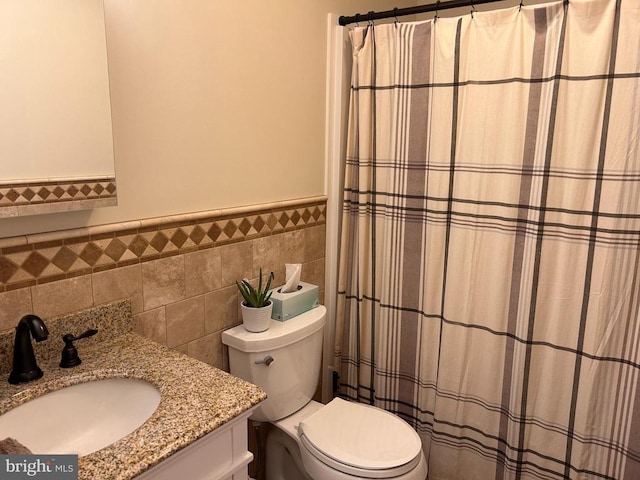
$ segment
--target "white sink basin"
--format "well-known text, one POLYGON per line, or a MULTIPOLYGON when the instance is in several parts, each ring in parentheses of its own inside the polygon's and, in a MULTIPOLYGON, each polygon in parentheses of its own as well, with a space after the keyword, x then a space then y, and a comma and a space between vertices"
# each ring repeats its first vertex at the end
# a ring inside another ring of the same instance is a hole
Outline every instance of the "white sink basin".
POLYGON ((36 454, 77 454, 81 456, 89 454, 107 446, 132 432, 146 421, 156 409, 160 401, 160 392, 155 386, 145 381, 126 378, 113 378, 82 383, 51 392, 22 404, 0 416, 0 438, 13 437, 36 454))

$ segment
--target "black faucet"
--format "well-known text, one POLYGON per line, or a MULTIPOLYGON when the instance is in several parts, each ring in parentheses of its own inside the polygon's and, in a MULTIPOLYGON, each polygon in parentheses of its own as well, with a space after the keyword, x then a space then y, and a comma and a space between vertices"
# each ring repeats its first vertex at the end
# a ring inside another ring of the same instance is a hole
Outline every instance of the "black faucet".
POLYGON ((16 329, 14 348, 13 365, 12 371, 9 377, 9 383, 15 384, 28 382, 42 377, 43 373, 41 369, 37 365, 31 341, 31 335, 38 343, 48 338, 49 333, 45 324, 38 316, 30 314, 23 317, 19 322, 16 329))

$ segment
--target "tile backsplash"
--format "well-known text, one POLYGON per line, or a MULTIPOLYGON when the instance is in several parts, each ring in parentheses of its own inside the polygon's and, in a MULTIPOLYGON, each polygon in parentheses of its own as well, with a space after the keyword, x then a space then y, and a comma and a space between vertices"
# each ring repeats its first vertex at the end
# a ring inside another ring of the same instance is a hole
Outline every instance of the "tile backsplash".
MULTIPOLYGON (((41 365, 45 362, 59 362, 64 344, 62 337, 67 334, 78 335, 91 328, 99 331, 96 335, 82 339, 80 351, 99 342, 116 338, 127 333, 131 332, 133 324, 130 301, 125 299, 116 301, 81 311, 68 314, 45 320, 49 335, 46 341, 32 343, 37 362, 41 365)), ((14 346, 14 331, 2 331, 0 335, 0 372, 10 372, 12 367, 12 354, 14 346)))
POLYGON ((228 370, 228 358, 220 339, 221 331, 240 322, 239 304, 240 300, 234 281, 244 278, 256 279, 260 267, 276 274, 275 286, 284 283, 284 263, 303 263, 302 280, 320 286, 322 298, 324 287, 325 227, 326 197, 315 197, 310 199, 184 215, 21 237, 0 239, 0 332, 13 329, 23 315, 33 313, 45 319, 70 313, 122 299, 129 299, 134 317, 134 329, 144 336, 220 368, 228 370))

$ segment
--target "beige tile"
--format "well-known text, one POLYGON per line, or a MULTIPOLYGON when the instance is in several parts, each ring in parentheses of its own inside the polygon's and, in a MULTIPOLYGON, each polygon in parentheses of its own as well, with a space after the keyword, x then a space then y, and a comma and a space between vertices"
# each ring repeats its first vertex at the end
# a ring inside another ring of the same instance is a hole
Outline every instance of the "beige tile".
MULTIPOLYGON (((275 287, 284 285, 286 278, 286 274, 284 269, 282 269, 282 270, 274 272, 275 276, 274 280, 272 282, 272 286, 275 287)), ((304 264, 303 267, 304 269, 304 264)))
POLYGON ((34 313, 40 317, 47 318, 77 311, 93 306, 93 299, 91 283, 91 275, 83 275, 81 276, 44 284, 31 287, 34 313))
POLYGON ((37 215, 43 214, 47 214, 52 212, 52 204, 48 203, 43 204, 23 205, 19 205, 17 208, 18 216, 37 215))
POLYGON ((25 245, 27 244, 27 236, 17 236, 15 237, 9 237, 0 239, 0 248, 6 248, 25 245))
POLYGON ((238 310, 238 306, 240 302, 238 291, 236 286, 231 286, 205 295, 205 331, 207 334, 229 328, 239 323, 238 310))
POLYGON ((267 275, 269 272, 283 269, 284 267, 281 255, 281 235, 274 235, 255 239, 253 242, 253 272, 251 277, 256 278, 259 276, 260 268, 262 268, 263 275, 267 275))
POLYGON ((14 329, 22 317, 27 314, 33 313, 30 289, 25 288, 21 289, 0 293, 0 332, 14 329))
POLYGON ((194 296, 213 291, 221 287, 222 279, 222 275, 221 256, 219 247, 208 249, 186 254, 184 257, 185 265, 185 274, 186 296, 194 296))
POLYGON ((40 243, 74 239, 78 237, 83 237, 90 234, 88 227, 82 227, 82 228, 58 231, 38 233, 27 236, 28 243, 33 245, 40 243))
POLYGON ((184 257, 180 255, 175 256, 143 263, 142 266, 143 300, 144 310, 148 310, 185 299, 185 286, 184 257))
POLYGON ((88 227, 88 233, 93 236, 102 234, 107 233, 116 233, 121 232, 126 230, 130 230, 139 228, 141 222, 138 220, 131 220, 133 221, 124 222, 102 225, 92 226, 88 227))
POLYGON ((245 278, 252 278, 253 269, 253 245, 252 240, 235 244, 224 246, 220 248, 222 272, 222 286, 225 287, 231 285, 235 285, 235 281, 245 278))
POLYGON ((199 296, 171 304, 166 306, 167 342, 167 346, 174 347, 194 340, 204 335, 205 331, 204 326, 204 296, 199 296))
MULTIPOLYGON (((277 222, 293 212, 300 214, 303 210, 321 208, 324 196, 236 208, 219 211, 200 212, 113 224, 43 233, 0 240, 0 248, 11 247, 15 245, 34 244, 67 241, 67 247, 77 254, 92 241, 89 236, 100 236, 106 243, 105 236, 114 235, 128 246, 134 230, 143 225, 153 225, 167 231, 175 231, 175 222, 195 222, 184 228, 184 232, 196 230, 207 233, 212 225, 231 223, 239 229, 234 232, 227 232, 230 239, 243 239, 245 235, 254 236, 256 228, 263 233, 273 229, 281 232, 287 229, 277 222), (258 215, 267 223, 264 228, 245 225, 255 221, 258 215)), ((284 263, 303 263, 321 258, 324 251, 324 225, 294 230, 273 238, 263 237, 256 248, 257 260, 251 259, 250 272, 243 263, 250 259, 246 257, 231 258, 227 263, 228 270, 221 266, 221 284, 213 283, 213 287, 230 285, 238 278, 255 276, 254 268, 262 264, 276 272, 284 269, 284 263), (279 242, 279 249, 271 248, 279 242)), ((29 274, 27 270, 7 271, 14 268, 10 264, 0 275, 8 278, 7 284, 12 285, 35 278, 42 281, 60 273, 58 269, 52 267, 29 274)), ((138 242, 135 249, 124 251, 119 261, 155 257, 157 250, 149 245, 146 249, 138 242)), ((191 278, 183 296, 206 293, 197 287, 206 288, 197 279, 191 278)), ((247 245, 253 246, 253 240, 246 240, 227 246, 229 251, 248 255, 247 245)), ((207 236, 197 239, 198 235, 196 231, 196 237, 187 239, 181 248, 188 248, 193 245, 211 245, 213 240, 207 236)), ((106 254, 96 259, 96 265, 111 264, 113 259, 106 254)), ((67 270, 73 273, 88 266, 79 260, 67 270)), ((154 291, 150 305, 143 302, 144 308, 155 308, 163 303, 157 301, 154 291)), ((17 265, 23 265, 19 261, 20 253, 10 255, 5 252, 6 258, 17 265)), ((140 238, 151 242, 157 231, 141 233, 140 238)), ((169 244, 161 248, 163 252, 178 251, 175 245, 169 244)), ((172 295, 166 300, 177 301, 176 296, 172 295)), ((286 228, 294 227, 291 220, 286 228)), ((297 222, 299 228, 303 223, 297 222)))
POLYGON ((166 345, 167 335, 167 328, 165 312, 165 306, 145 312, 139 313, 134 315, 134 331, 139 334, 145 337, 164 345, 166 345))
POLYGON ((301 205, 310 204, 321 202, 326 202, 328 196, 324 195, 317 195, 319 196, 308 197, 304 197, 297 199, 292 199, 283 201, 279 204, 287 208, 293 207, 297 207, 301 205))
POLYGON ((223 345, 221 341, 221 336, 220 331, 197 339, 187 344, 187 354, 191 357, 223 370, 224 365, 223 356, 223 345))
POLYGON ((304 256, 305 252, 305 230, 296 230, 278 235, 281 237, 281 255, 282 263, 303 263, 305 260, 304 256))
POLYGON ((323 258, 304 264, 303 266, 301 279, 306 282, 319 286, 320 289, 324 289, 325 267, 325 263, 324 258, 323 258))
POLYGON ((19 211, 17 206, 0 206, 0 218, 7 217, 15 217, 20 216, 19 211))
POLYGON ((311 227, 304 230, 305 235, 304 252, 304 261, 309 262, 321 258, 325 256, 325 246, 326 242, 325 235, 325 228, 324 224, 319 226, 311 227))
POLYGON ((117 268, 93 274, 92 282, 93 286, 94 303, 98 305, 116 300, 125 299, 131 299, 132 311, 135 315, 143 311, 142 274, 142 269, 140 265, 132 265, 125 267, 117 268))
POLYGON ((274 204, 262 204, 258 205, 250 205, 246 206, 232 207, 220 210, 220 215, 225 216, 243 217, 254 213, 258 213, 261 209, 268 208, 275 208, 274 204))

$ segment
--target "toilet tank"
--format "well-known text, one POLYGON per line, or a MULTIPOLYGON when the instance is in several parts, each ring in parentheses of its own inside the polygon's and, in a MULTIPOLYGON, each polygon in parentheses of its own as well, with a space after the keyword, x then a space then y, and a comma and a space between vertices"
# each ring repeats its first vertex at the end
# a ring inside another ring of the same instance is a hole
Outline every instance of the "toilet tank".
POLYGON ((267 399, 261 403, 251 416, 252 420, 273 422, 292 414, 307 404, 312 398, 318 385, 321 364, 323 331, 326 317, 326 308, 321 305, 284 322, 272 320, 267 331, 256 333, 249 332, 241 325, 222 332, 222 342, 228 346, 229 352, 230 371, 234 375, 261 387, 267 394, 267 399), (269 356, 273 359, 268 365, 264 362, 269 356))

